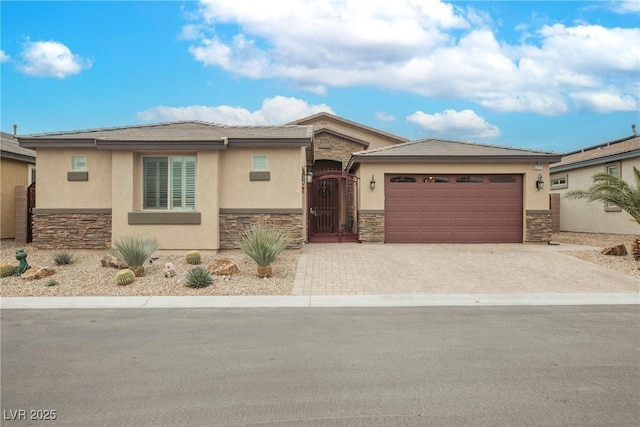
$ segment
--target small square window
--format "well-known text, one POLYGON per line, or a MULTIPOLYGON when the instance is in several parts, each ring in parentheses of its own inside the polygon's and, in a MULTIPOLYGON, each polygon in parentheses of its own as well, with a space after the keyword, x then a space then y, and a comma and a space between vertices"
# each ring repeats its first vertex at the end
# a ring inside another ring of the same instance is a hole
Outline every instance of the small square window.
POLYGON ((86 160, 86 156, 72 156, 71 159, 71 171, 86 171, 87 169, 86 160))
POLYGON ((268 156, 253 156, 252 159, 252 171, 268 171, 268 156))
MULTIPOLYGON (((620 165, 621 164, 617 163, 615 164, 611 164, 606 166, 606 173, 609 174, 619 177, 621 176, 620 173, 620 165)), ((610 202, 605 202, 605 211, 608 212, 621 212, 621 208, 617 205, 610 202)))

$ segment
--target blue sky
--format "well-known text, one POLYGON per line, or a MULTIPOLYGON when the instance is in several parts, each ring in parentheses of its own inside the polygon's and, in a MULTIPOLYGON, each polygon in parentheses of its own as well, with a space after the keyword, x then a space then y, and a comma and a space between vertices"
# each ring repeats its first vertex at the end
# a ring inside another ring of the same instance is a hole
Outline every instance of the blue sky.
POLYGON ((547 1, 332 0, 126 1, 21 2, 4 0, 0 4, 1 30, 1 130, 11 132, 14 123, 22 134, 195 119, 231 125, 279 125, 323 111, 411 139, 436 137, 560 152, 566 152, 631 135, 631 124, 640 125, 640 1, 547 1))

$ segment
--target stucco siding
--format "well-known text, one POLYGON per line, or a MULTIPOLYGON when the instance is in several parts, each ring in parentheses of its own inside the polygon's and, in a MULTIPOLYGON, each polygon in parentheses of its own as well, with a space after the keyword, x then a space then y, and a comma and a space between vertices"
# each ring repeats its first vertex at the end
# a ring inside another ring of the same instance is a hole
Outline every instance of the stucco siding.
POLYGON ((96 209, 105 208, 111 208, 112 182, 112 153, 108 151, 101 151, 93 149, 54 149, 38 148, 37 171, 38 175, 36 197, 36 207, 41 208, 92 208, 96 209), (68 181, 68 173, 71 169, 71 156, 86 156, 87 174, 89 178, 85 181, 68 181))
POLYGON ((231 148, 223 151, 220 170, 221 176, 220 199, 220 209, 303 209, 303 186, 304 148, 231 148), (269 180, 252 181, 250 177, 253 156, 268 156, 268 164, 269 180))
MULTIPOLYGON (((551 179, 567 176, 567 188, 559 189, 552 189, 551 191, 560 195, 560 231, 599 233, 628 234, 640 234, 640 228, 630 215, 623 211, 616 211, 606 210, 603 202, 593 202, 589 204, 584 200, 574 200, 568 199, 564 196, 568 191, 580 189, 585 190, 593 184, 592 177, 599 172, 606 172, 606 166, 613 163, 605 163, 596 165, 559 172, 551 175, 551 179)), ((636 158, 613 162, 621 165, 621 175, 624 180, 634 185, 635 181, 633 173, 633 166, 640 168, 640 158, 636 158)))

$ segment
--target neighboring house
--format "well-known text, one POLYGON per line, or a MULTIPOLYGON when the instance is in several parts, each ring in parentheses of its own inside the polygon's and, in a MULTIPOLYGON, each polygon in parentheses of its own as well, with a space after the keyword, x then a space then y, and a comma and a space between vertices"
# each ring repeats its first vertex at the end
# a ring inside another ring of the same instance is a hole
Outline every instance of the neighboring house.
POLYGON ((579 150, 565 154, 559 162, 551 165, 551 192, 559 206, 559 231, 624 234, 639 234, 638 225, 631 216, 614 205, 598 202, 587 204, 584 199, 571 200, 564 197, 565 192, 580 189, 586 190, 593 184, 592 177, 599 172, 611 173, 620 177, 635 186, 635 179, 633 173, 633 166, 640 168, 640 136, 634 135, 628 137, 579 150))
POLYGON ((36 155, 35 151, 18 146, 18 141, 13 135, 3 132, 0 139, 1 147, 0 156, 1 160, 0 169, 1 169, 0 176, 1 187, 0 204, 1 208, 0 217, 0 239, 11 239, 16 237, 16 201, 15 196, 16 186, 29 186, 35 179, 35 171, 36 155))
POLYGON ((33 219, 34 245, 45 248, 68 247, 103 248, 124 235, 143 234, 158 238, 163 249, 232 249, 242 230, 263 218, 287 229, 296 247, 305 242, 542 242, 551 240, 548 184, 548 163, 561 160, 558 154, 441 140, 412 141, 322 112, 284 126, 262 127, 231 127, 199 122, 184 122, 20 136, 21 146, 37 149, 40 179, 33 219))

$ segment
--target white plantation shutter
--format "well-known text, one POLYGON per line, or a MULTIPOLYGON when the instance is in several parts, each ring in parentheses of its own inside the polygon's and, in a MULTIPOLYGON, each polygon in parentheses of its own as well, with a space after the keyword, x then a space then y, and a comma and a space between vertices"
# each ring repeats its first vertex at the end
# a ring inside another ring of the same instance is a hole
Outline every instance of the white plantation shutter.
POLYGON ((167 209, 168 191, 168 159, 165 157, 145 157, 143 160, 143 179, 144 183, 143 196, 143 208, 148 209, 167 209))
POLYGON ((143 209, 195 210, 196 156, 173 156, 169 157, 143 157, 143 209))
POLYGON ((172 185, 171 190, 172 197, 171 208, 176 209, 195 210, 195 177, 196 159, 192 156, 186 156, 182 157, 171 157, 171 170, 172 176, 171 181, 172 185))

